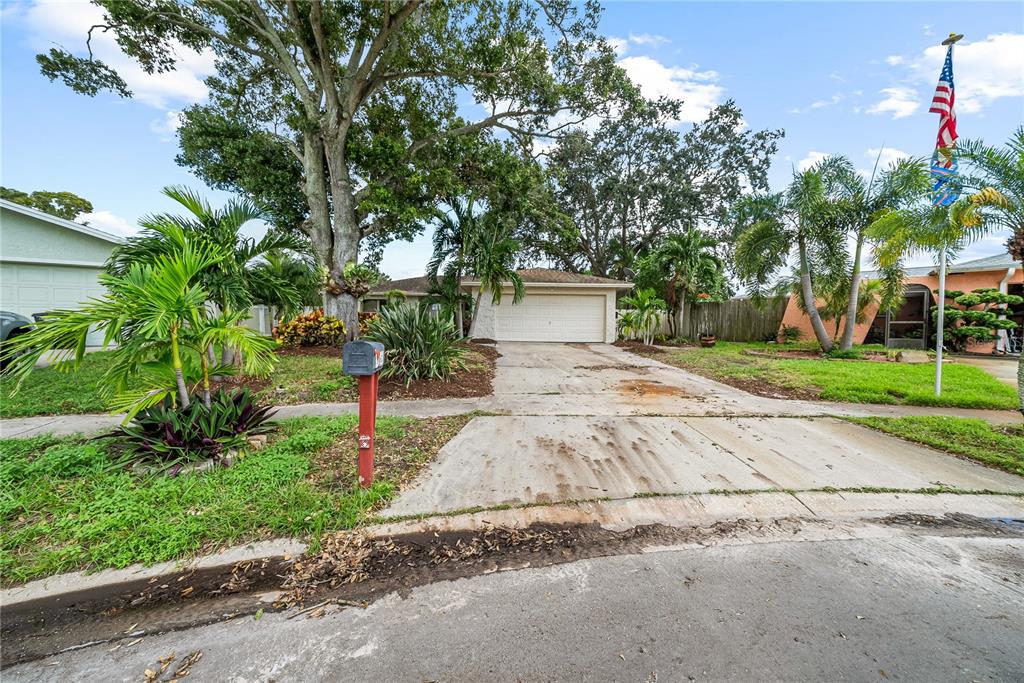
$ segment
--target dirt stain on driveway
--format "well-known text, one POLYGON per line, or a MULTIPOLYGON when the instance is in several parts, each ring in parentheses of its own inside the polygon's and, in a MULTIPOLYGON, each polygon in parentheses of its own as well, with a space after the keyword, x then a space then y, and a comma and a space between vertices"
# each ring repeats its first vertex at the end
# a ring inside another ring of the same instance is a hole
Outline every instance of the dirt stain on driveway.
POLYGON ((617 390, 622 395, 640 398, 649 397, 663 397, 670 396, 698 400, 703 400, 703 397, 695 396, 677 387, 672 387, 657 381, 637 379, 620 380, 617 390))

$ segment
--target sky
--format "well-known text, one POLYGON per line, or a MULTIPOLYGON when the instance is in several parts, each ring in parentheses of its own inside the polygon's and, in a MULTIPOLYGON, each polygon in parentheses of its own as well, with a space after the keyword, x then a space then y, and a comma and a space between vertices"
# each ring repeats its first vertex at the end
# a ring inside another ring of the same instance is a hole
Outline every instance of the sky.
MULTIPOLYGON (((773 191, 784 188, 792 173, 827 155, 844 154, 867 173, 881 150, 881 161, 932 154, 939 118, 927 111, 945 53, 939 42, 952 30, 966 35, 954 53, 959 135, 1001 144, 1024 119, 1024 3, 942 2, 661 2, 606 2, 600 28, 617 50, 620 64, 648 97, 667 95, 685 100, 682 118, 676 125, 683 132, 718 103, 735 99, 751 129, 782 128, 786 133, 769 174, 773 191)), ((136 98, 128 100, 106 93, 90 99, 40 75, 34 56, 56 44, 78 52, 98 10, 85 2, 0 1, 0 184, 22 190, 68 190, 91 200, 95 211, 79 219, 113 233, 130 234, 143 214, 175 209, 159 192, 166 185, 182 184, 203 189, 214 203, 228 196, 211 190, 175 162, 177 111, 207 97, 203 78, 214 72, 210 55, 183 52, 183 66, 171 74, 148 76, 132 65, 104 35, 94 41, 97 55, 122 70, 136 98)), ((412 241, 394 243, 386 249, 380 269, 394 278, 420 275, 429 256, 429 234, 412 241)), ((1005 236, 998 233, 968 248, 962 259, 1000 253, 1005 236)))

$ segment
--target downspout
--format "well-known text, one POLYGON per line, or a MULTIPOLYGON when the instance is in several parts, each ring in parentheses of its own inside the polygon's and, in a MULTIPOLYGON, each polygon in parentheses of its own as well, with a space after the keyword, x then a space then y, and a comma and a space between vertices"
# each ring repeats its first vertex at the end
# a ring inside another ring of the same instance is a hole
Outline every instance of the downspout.
MULTIPOLYGON (((1009 345, 1008 342, 1008 331, 1004 329, 1000 329, 997 333, 996 353, 1007 353, 1009 345)), ((1016 268, 1011 266, 999 283, 998 291, 1005 296, 1008 292, 1008 283, 1011 277, 1015 274, 1016 268)), ((1006 316, 1005 311, 1008 305, 1004 303, 1000 305, 1000 309, 1004 312, 999 315, 999 320, 1005 320, 1006 316)))

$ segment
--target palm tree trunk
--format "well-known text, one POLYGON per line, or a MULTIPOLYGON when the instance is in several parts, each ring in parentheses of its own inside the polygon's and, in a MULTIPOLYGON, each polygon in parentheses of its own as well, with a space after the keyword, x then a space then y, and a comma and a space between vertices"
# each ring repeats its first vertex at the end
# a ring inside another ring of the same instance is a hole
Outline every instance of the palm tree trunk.
POLYGON ((802 233, 798 238, 800 269, 801 290, 804 303, 810 319, 815 336, 822 350, 827 353, 833 348, 833 341, 825 328, 817 308, 812 288, 810 269, 807 260, 807 252, 805 240, 802 233))
POLYGON ((1019 409, 1023 416, 1024 414, 1024 351, 1019 355, 1017 376, 1018 382, 1018 387, 1019 409))
POLYGON ((859 291, 861 267, 860 263, 864 238, 863 231, 859 231, 857 238, 851 276, 851 282, 845 321, 839 350, 848 350, 852 348, 859 302, 859 291))
POLYGON ((211 406, 210 380, 209 369, 209 360, 206 354, 200 354, 202 368, 203 384, 203 402, 208 410, 211 406))
POLYGON ((470 319, 470 330, 469 335, 471 338, 477 336, 475 327, 477 320, 479 308, 483 290, 481 286, 476 295, 470 319))
POLYGON ((186 408, 190 406, 190 401, 187 388, 184 380, 183 373, 182 364, 178 342, 178 331, 176 326, 171 329, 171 343, 172 365, 174 372, 178 393, 182 408, 186 408))

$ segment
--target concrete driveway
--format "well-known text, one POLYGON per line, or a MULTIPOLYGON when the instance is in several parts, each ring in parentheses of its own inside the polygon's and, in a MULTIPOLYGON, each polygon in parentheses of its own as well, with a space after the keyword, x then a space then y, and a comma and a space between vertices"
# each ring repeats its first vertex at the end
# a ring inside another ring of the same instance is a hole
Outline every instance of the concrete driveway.
POLYGON ((916 489, 944 486, 969 490, 1024 491, 1022 478, 899 440, 835 418, 785 417, 764 417, 778 401, 758 397, 608 345, 500 344, 493 408, 513 414, 476 417, 440 452, 437 460, 410 490, 404 491, 384 514, 401 515, 451 511, 480 506, 602 498, 623 499, 639 494, 723 491, 870 487, 890 489, 916 489))

